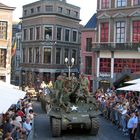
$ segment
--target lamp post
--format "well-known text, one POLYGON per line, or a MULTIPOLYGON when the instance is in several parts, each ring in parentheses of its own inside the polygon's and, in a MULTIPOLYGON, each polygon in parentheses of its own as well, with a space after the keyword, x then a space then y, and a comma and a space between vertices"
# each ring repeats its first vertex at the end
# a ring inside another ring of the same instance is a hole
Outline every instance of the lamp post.
POLYGON ((71 58, 71 62, 70 64, 67 57, 66 56, 65 61, 66 65, 68 69, 68 73, 69 71, 68 75, 70 80, 70 70, 73 66, 74 64, 74 60, 75 62, 74 58, 71 58))

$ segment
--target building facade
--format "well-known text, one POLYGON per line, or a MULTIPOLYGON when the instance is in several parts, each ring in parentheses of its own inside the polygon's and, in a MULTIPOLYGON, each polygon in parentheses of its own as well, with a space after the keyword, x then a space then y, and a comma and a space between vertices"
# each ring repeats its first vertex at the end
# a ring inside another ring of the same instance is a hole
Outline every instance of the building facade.
POLYGON ((111 86, 117 81, 123 77, 127 75, 129 75, 137 73, 140 69, 140 47, 139 49, 140 43, 140 2, 137 0, 98 0, 97 3, 97 29, 96 42, 93 43, 93 49, 95 53, 96 51, 97 56, 96 60, 97 64, 96 75, 98 83, 97 86, 98 87, 102 85, 106 85, 111 86))
POLYGON ((81 73, 87 74, 86 75, 88 78, 90 82, 89 88, 90 86, 90 91, 94 91, 95 74, 96 73, 95 69, 96 71, 95 64, 95 55, 92 50, 92 43, 95 42, 96 34, 96 14, 94 14, 84 27, 81 31, 81 62, 80 69, 81 73))
POLYGON ((0 3, 0 80, 2 80, 8 83, 10 83, 11 67, 11 52, 12 36, 12 13, 15 8, 14 7, 10 7, 5 5, 4 4, 0 3))
POLYGON ((80 29, 80 8, 76 6, 67 3, 66 0, 41 0, 36 2, 23 6, 22 29, 22 54, 21 59, 22 57, 21 68, 21 74, 22 84, 26 84, 29 82, 35 83, 37 81, 41 81, 43 80, 47 82, 50 80, 55 80, 58 75, 63 72, 69 73, 65 63, 65 58, 68 58, 69 61, 72 58, 74 58, 74 65, 70 71, 77 73, 78 71, 79 58, 80 36, 79 27, 80 29))

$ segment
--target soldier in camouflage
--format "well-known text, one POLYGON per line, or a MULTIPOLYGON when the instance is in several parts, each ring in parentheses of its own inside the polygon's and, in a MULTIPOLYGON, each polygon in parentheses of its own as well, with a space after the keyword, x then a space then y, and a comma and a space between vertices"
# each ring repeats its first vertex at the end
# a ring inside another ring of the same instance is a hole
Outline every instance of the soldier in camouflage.
POLYGON ((89 81, 87 77, 86 78, 84 74, 80 74, 80 90, 83 94, 83 95, 87 96, 91 95, 89 93, 88 84, 89 86, 89 81))

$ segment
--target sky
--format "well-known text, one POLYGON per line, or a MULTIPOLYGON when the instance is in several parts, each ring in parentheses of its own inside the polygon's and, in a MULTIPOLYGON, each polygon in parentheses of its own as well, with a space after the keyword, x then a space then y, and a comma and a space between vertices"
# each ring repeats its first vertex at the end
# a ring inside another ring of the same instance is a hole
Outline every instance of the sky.
MULTIPOLYGON (((81 8, 80 13, 81 24, 85 25, 96 11, 97 0, 67 0, 67 3, 72 4, 81 8)), ((22 6, 26 4, 28 4, 39 0, 0 0, 0 3, 2 3, 8 6, 15 7, 16 7, 15 11, 13 13, 13 21, 18 21, 21 16, 22 18, 22 6)))

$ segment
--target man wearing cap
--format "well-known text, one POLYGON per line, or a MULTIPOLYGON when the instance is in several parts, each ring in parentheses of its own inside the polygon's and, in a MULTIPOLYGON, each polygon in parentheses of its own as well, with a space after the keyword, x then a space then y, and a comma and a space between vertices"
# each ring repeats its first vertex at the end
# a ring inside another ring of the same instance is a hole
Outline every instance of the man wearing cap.
POLYGON ((138 117, 137 117, 135 112, 131 112, 130 119, 128 120, 127 127, 129 131, 130 140, 135 140, 135 135, 137 130, 138 122, 138 117))

